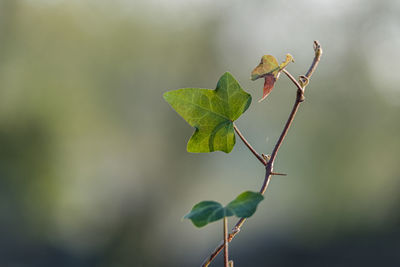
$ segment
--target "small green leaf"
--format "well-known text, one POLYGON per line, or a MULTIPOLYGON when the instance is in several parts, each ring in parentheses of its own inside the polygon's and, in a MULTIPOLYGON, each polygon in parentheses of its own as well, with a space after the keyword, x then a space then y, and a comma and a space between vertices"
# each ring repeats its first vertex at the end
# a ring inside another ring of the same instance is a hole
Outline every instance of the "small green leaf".
POLYGON ((251 103, 251 96, 243 90, 239 84, 231 74, 227 72, 220 77, 215 90, 194 88, 188 88, 171 91, 165 93, 164 98, 175 110, 180 115, 192 126, 197 128, 187 144, 187 152, 200 153, 218 151, 222 151, 228 154, 233 149, 235 142, 235 136, 232 122, 239 118, 241 114, 245 112, 251 103))
POLYGON ((229 203, 226 207, 226 209, 230 211, 238 217, 241 218, 247 218, 252 216, 256 210, 256 209, 258 205, 264 198, 261 194, 262 193, 247 191, 238 196, 236 199, 229 203))
POLYGON ((190 219, 196 227, 202 227, 210 223, 221 219, 226 216, 231 216, 234 214, 231 212, 226 210, 220 203, 213 201, 202 201, 194 206, 188 214, 183 217, 186 219, 190 219))
POLYGON ((251 80, 256 80, 260 78, 264 78, 265 80, 263 91, 263 97, 259 101, 259 102, 265 99, 272 90, 276 81, 279 77, 280 72, 291 62, 295 62, 293 58, 290 54, 287 54, 284 63, 279 64, 275 57, 271 55, 264 55, 261 59, 260 64, 252 71, 251 76, 251 80))

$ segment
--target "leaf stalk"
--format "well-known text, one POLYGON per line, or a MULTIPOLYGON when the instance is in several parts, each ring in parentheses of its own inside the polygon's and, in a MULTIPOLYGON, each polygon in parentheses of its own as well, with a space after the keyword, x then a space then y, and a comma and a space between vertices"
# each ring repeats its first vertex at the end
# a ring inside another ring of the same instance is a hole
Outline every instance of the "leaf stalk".
POLYGON ((228 243, 229 245, 228 238, 228 232, 227 227, 228 229, 227 222, 227 217, 224 217, 223 220, 223 226, 224 244, 224 265, 225 267, 229 267, 229 260, 228 243))

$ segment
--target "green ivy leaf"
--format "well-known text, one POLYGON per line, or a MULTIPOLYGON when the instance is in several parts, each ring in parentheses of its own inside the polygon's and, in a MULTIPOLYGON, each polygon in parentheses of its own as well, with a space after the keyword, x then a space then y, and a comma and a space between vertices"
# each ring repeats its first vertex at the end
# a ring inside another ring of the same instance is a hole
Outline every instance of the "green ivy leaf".
POLYGON ((194 206, 191 211, 191 212, 184 216, 185 219, 190 219, 196 227, 202 227, 210 223, 221 219, 226 216, 232 216, 233 214, 225 209, 220 203, 213 201, 202 201, 194 206))
POLYGON ((233 122, 241 116, 247 109, 251 102, 251 95, 245 92, 231 74, 227 72, 220 77, 215 90, 195 88, 187 88, 166 92, 164 98, 175 110, 180 115, 192 126, 197 128, 187 144, 187 152, 198 153, 221 151, 227 153, 231 152, 235 143, 235 136, 233 126, 233 122))
POLYGON ((263 91, 263 97, 259 101, 259 102, 265 99, 272 90, 276 81, 279 77, 280 72, 291 62, 295 62, 293 58, 290 54, 286 54, 286 59, 283 63, 279 64, 275 57, 271 55, 264 55, 261 59, 260 64, 252 71, 251 76, 251 80, 256 80, 260 78, 264 78, 265 80, 263 91))
POLYGON ((226 207, 226 209, 230 211, 238 217, 241 218, 247 218, 252 216, 256 210, 257 206, 264 198, 260 193, 256 192, 246 191, 238 196, 236 199, 229 203, 226 207))
POLYGON ((202 227, 210 223, 221 219, 227 217, 235 215, 240 218, 247 218, 252 216, 256 210, 257 206, 264 198, 261 194, 256 192, 246 191, 238 196, 237 198, 224 207, 219 203, 214 201, 203 201, 195 205, 192 209, 188 214, 183 217, 186 219, 190 219, 196 227, 202 227))

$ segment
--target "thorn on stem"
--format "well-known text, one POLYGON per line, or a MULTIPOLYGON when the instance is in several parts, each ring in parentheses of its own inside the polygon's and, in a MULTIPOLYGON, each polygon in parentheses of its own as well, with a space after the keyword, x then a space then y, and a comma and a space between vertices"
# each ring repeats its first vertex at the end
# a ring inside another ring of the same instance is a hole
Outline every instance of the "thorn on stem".
POLYGON ((281 173, 271 172, 271 175, 286 176, 287 176, 287 174, 281 173))

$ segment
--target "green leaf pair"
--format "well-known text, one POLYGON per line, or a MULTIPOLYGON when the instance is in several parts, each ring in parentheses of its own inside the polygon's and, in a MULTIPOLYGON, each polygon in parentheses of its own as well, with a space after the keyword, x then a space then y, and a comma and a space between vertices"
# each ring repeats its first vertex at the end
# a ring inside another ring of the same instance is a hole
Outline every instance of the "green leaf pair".
POLYGON ((186 219, 190 219, 196 227, 202 227, 210 223, 221 219, 225 217, 233 216, 234 215, 240 218, 247 218, 253 215, 258 205, 264 198, 261 194, 262 193, 247 191, 238 196, 237 198, 232 201, 224 208, 220 203, 213 201, 203 201, 195 205, 192 209, 188 214, 183 217, 186 219))
POLYGON ((192 126, 197 128, 187 144, 187 152, 198 153, 221 151, 227 153, 231 152, 235 144, 235 135, 233 126, 233 122, 241 116, 248 108, 251 102, 251 95, 244 91, 239 84, 231 74, 227 72, 220 77, 215 90, 195 88, 187 88, 171 91, 164 93, 164 98, 175 110, 180 115, 192 126))

